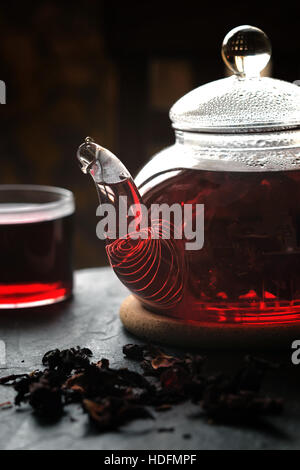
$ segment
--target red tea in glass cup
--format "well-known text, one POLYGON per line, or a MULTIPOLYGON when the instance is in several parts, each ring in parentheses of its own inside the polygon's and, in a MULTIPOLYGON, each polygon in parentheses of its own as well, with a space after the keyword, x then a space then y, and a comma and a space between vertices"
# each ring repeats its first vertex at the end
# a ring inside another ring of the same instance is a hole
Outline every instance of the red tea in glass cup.
POLYGON ((0 185, 0 309, 14 308, 33 307, 59 302, 71 296, 73 282, 72 273, 72 247, 73 217, 75 208, 73 194, 65 189, 47 186, 27 185, 0 185))

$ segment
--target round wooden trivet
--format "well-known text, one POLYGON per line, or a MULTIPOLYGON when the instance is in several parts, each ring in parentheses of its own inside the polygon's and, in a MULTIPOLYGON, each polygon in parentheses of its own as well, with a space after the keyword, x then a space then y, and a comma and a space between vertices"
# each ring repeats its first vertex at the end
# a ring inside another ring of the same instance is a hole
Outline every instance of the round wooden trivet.
POLYGON ((120 317, 123 324, 128 331, 144 340, 186 348, 209 349, 232 349, 236 348, 243 349, 257 349, 255 350, 291 348, 292 341, 296 339, 300 339, 300 322, 292 322, 268 325, 264 324, 260 325, 230 324, 190 323, 153 313, 144 308, 132 294, 122 302, 120 309, 120 317))

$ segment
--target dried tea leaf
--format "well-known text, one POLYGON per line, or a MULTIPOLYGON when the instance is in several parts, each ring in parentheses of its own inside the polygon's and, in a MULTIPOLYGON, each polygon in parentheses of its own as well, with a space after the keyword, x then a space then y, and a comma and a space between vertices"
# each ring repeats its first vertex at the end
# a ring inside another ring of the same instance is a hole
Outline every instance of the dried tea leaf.
POLYGON ((140 345, 134 344, 128 344, 123 346, 123 354, 130 359, 140 361, 142 361, 144 357, 144 351, 145 347, 140 345))
POLYGON ((59 349, 55 349, 47 352, 42 359, 42 363, 50 369, 62 369, 68 373, 74 370, 84 367, 88 366, 90 362, 89 358, 92 356, 91 350, 87 348, 80 348, 78 345, 76 348, 72 348, 60 351, 59 349))
POLYGON ((127 422, 142 418, 153 418, 147 409, 143 407, 133 405, 123 400, 119 400, 115 398, 108 398, 99 403, 88 399, 83 400, 83 404, 84 408, 87 412, 92 423, 96 425, 99 430, 104 431, 109 429, 113 429, 127 422))
MULTIPOLYGON (((211 421, 218 422, 245 422, 250 419, 254 420, 261 416, 280 413, 283 406, 282 400, 270 398, 259 394, 263 379, 268 369, 277 369, 277 365, 263 359, 247 356, 242 366, 235 374, 227 375, 221 373, 214 375, 203 374, 204 357, 196 354, 183 357, 167 354, 156 346, 127 344, 122 349, 127 358, 139 362, 144 374, 125 368, 110 368, 108 359, 104 358, 94 364, 89 361, 92 353, 89 349, 77 347, 63 350, 55 349, 47 352, 43 357, 44 371, 37 370, 27 374, 10 375, 0 379, 0 385, 13 385, 17 393, 15 399, 15 404, 29 403, 38 415, 47 418, 59 418, 69 403, 81 403, 90 420, 100 430, 114 429, 126 422, 141 418, 153 418, 146 406, 154 407, 158 411, 166 411, 176 404, 188 400, 200 405, 211 421), (144 376, 150 376, 149 380, 144 376)), ((5 408, 6 402, 0 406, 5 408)))
POLYGON ((14 374, 0 378, 0 385, 13 384, 17 379, 25 377, 28 377, 28 374, 14 374))
POLYGON ((56 419, 58 417, 62 415, 63 411, 62 397, 62 393, 60 389, 55 387, 51 387, 46 380, 41 380, 41 381, 31 384, 29 389, 30 395, 29 399, 29 403, 37 414, 46 418, 56 419))
POLYGON ((161 355, 154 358, 151 362, 152 367, 153 369, 166 368, 173 366, 176 363, 181 362, 178 360, 179 359, 172 356, 169 356, 165 354, 161 354, 161 355))

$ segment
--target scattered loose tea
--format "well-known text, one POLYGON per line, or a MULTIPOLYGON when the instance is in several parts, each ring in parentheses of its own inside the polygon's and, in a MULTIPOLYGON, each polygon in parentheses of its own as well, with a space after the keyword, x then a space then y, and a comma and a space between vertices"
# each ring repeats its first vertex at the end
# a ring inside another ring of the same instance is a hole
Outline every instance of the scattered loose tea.
MULTIPOLYGON (((244 364, 235 375, 231 376, 223 374, 211 375, 203 373, 204 358, 198 354, 181 356, 167 354, 155 345, 142 345, 128 344, 123 347, 123 353, 128 359, 139 363, 142 373, 124 368, 111 368, 108 359, 104 358, 96 362, 91 362, 92 350, 78 347, 63 350, 55 349, 47 352, 42 359, 44 370, 35 370, 28 374, 9 375, 0 379, 0 384, 14 387, 16 393, 15 404, 29 403, 38 416, 49 419, 59 419, 68 405, 72 403, 81 404, 83 410, 88 416, 91 423, 101 431, 115 429, 127 422, 142 418, 154 418, 150 408, 158 412, 168 411, 176 404, 189 400, 201 407, 211 422, 225 422, 253 420, 260 416, 280 413, 283 406, 282 400, 265 396, 260 393, 262 381, 268 369, 275 369, 277 365, 259 358, 246 356, 244 364)), ((159 428, 157 432, 174 432, 174 427, 169 428, 159 428)), ((191 434, 183 434, 184 439, 189 439, 191 434)), ((8 406, 11 402, 4 402, 0 407, 8 406)))

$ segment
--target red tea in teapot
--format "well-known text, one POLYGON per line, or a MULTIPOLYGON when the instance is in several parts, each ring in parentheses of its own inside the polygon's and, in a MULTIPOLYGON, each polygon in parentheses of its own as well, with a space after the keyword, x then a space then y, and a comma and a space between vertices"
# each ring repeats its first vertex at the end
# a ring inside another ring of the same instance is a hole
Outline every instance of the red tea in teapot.
MULTIPOLYGON (((204 204, 204 247, 198 251, 185 251, 181 254, 185 258, 184 293, 178 305, 172 308, 171 314, 181 318, 198 321, 251 322, 260 322, 287 321, 297 319, 300 311, 300 171, 246 172, 234 172, 191 170, 183 170, 177 175, 147 191, 143 196, 144 202, 149 206, 154 203, 200 203, 204 204)), ((184 248, 178 243, 177 249, 184 248)))
POLYGON ((167 220, 162 215, 143 228, 144 237, 135 238, 135 229, 108 238, 106 247, 109 260, 118 277, 139 299, 147 308, 159 313, 189 321, 203 322, 246 323, 261 323, 286 322, 299 319, 300 309, 300 171, 259 171, 252 168, 247 171, 227 171, 192 169, 178 169, 155 174, 137 188, 123 164, 110 152, 89 139, 80 147, 77 155, 85 173, 89 172, 95 181, 102 209, 108 202, 120 217, 120 202, 125 195, 129 206, 134 205, 138 208, 136 218, 145 204, 148 224, 154 205, 181 206, 184 210, 187 205, 197 208, 188 213, 190 218, 183 217, 179 222, 167 220), (204 206, 204 244, 198 249, 187 249, 185 227, 196 225, 199 204, 204 206), (164 237, 170 227, 170 237, 164 237), (184 234, 183 238, 177 237, 177 233, 184 234))

